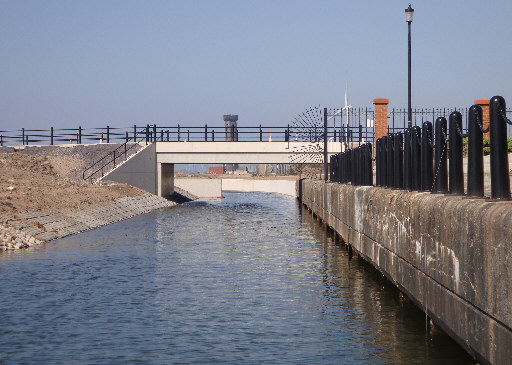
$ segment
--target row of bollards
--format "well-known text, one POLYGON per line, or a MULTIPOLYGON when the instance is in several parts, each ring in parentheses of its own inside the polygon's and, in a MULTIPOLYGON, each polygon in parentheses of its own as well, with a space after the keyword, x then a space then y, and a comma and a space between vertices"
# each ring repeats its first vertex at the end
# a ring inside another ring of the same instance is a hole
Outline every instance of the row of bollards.
POLYGON ((330 181, 335 182, 346 183, 350 182, 354 185, 373 185, 372 151, 372 147, 371 143, 366 143, 357 147, 337 154, 330 157, 330 164, 331 168, 330 173, 330 181))
MULTIPOLYGON (((437 118, 434 125, 430 122, 424 122, 421 128, 417 126, 407 129, 404 133, 400 132, 387 135, 377 139, 375 149, 376 185, 385 187, 415 191, 428 191, 441 194, 464 195, 463 138, 468 137, 467 182, 467 196, 476 198, 484 196, 483 134, 490 130, 490 139, 491 201, 510 200, 510 190, 507 137, 506 129, 509 122, 506 116, 506 102, 501 96, 495 96, 490 101, 490 123, 488 129, 483 128, 482 107, 473 104, 468 113, 468 133, 464 136, 462 128, 462 115, 457 110, 451 113, 448 121, 443 117, 437 118)), ((331 157, 331 181, 345 183, 350 182, 354 185, 373 185, 371 144, 366 144, 331 157)))

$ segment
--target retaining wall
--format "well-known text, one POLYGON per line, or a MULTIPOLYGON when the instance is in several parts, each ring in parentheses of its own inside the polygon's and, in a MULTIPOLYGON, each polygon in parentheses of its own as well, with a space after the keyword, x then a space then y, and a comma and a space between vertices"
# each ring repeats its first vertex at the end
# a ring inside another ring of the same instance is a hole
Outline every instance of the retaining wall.
POLYGON ((110 224, 161 208, 177 205, 165 199, 151 194, 145 194, 140 196, 119 198, 107 204, 97 205, 72 213, 67 214, 50 211, 42 211, 0 216, 0 249, 11 249, 27 247, 110 224))
POLYGON ((502 364, 512 364, 512 203, 493 203, 480 199, 469 199, 461 197, 395 190, 373 187, 361 187, 307 180, 302 180, 298 185, 299 199, 329 226, 333 228, 352 249, 383 273, 423 310, 427 312, 436 325, 442 328, 481 363, 502 364))
POLYGON ((264 192, 277 193, 296 197, 296 180, 283 180, 273 179, 269 180, 263 179, 245 179, 227 178, 222 180, 222 190, 225 191, 254 192, 264 192))

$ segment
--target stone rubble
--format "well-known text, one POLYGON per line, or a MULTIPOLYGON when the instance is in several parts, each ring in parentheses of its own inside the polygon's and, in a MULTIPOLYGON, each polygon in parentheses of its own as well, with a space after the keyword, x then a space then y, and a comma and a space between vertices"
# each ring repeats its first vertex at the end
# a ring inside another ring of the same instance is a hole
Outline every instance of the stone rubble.
POLYGON ((106 204, 96 205, 71 213, 62 213, 51 211, 40 211, 24 213, 0 215, 0 250, 20 249, 43 243, 70 235, 93 229, 146 213, 156 209, 175 206, 175 203, 149 193, 140 196, 119 198, 106 204))

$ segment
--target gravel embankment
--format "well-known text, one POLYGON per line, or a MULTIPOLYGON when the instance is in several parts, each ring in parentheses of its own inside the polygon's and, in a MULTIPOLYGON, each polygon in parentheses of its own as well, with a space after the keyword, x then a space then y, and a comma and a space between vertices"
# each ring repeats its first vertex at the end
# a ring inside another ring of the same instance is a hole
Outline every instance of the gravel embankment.
MULTIPOLYGON (((91 165, 117 148, 122 146, 122 144, 104 144, 72 145, 35 146, 0 147, 0 153, 14 153, 41 156, 48 158, 56 172, 61 176, 66 177, 76 182, 83 182, 83 172, 85 168, 91 165)), ((131 148, 128 152, 128 156, 130 156, 142 148, 141 144, 128 143, 127 148, 131 148)), ((105 172, 113 167, 113 163, 105 166, 105 172)), ((117 162, 124 161, 120 157, 117 162)))
POLYGON ((0 153, 0 250, 22 248, 126 219, 158 208, 172 206, 176 204, 129 185, 116 183, 88 184, 82 180, 82 168, 87 162, 96 160, 113 149, 113 145, 91 145, 70 147, 26 147, 21 149, 1 148, 0 153))
POLYGON ((147 193, 146 194, 134 197, 123 197, 109 203, 93 206, 70 213, 61 213, 54 211, 41 211, 22 213, 16 215, 6 214, 0 216, 0 251, 4 250, 25 248, 59 238, 89 230, 110 224, 161 208, 171 207, 177 204, 160 197, 147 193))

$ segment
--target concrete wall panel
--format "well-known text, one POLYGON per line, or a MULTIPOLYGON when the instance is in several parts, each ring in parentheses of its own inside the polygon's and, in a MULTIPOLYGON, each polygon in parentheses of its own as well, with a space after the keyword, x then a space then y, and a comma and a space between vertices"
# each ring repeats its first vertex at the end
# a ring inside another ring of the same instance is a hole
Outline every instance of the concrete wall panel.
POLYGON ((118 167, 103 177, 103 180, 109 180, 117 182, 126 183, 140 188, 156 195, 158 194, 157 185, 156 147, 156 144, 151 144, 118 167))

